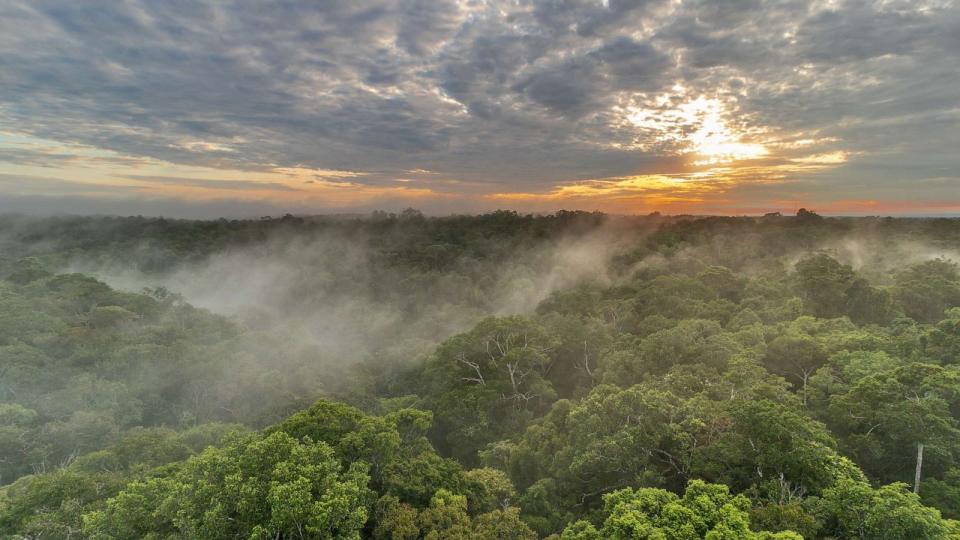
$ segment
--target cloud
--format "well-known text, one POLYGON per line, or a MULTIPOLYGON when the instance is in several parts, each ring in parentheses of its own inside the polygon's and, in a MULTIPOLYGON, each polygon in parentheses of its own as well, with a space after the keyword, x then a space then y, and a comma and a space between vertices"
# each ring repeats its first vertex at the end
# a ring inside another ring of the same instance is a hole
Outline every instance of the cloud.
POLYGON ((190 219, 202 219, 214 216, 232 218, 254 218, 267 215, 281 215, 288 212, 299 212, 305 209, 283 205, 234 199, 223 199, 195 201, 178 198, 150 198, 123 196, 108 197, 104 196, 72 196, 69 192, 59 195, 44 196, 32 195, 8 195, 0 198, 0 213, 35 215, 118 215, 127 216, 140 215, 190 219))
POLYGON ((439 45, 451 37, 461 23, 463 19, 460 7, 457 3, 446 0, 411 0, 399 14, 397 25, 396 42, 399 47, 411 54, 421 56, 429 54, 439 45))
POLYGON ((54 149, 37 149, 17 147, 0 147, 0 163, 50 168, 69 167, 85 167, 124 166, 135 167, 143 164, 145 160, 134 157, 111 155, 86 155, 68 148, 54 149))
POLYGON ((247 180, 219 180, 164 176, 142 175, 127 175, 123 177, 133 180, 149 183, 169 185, 197 187, 206 189, 227 190, 268 190, 297 192, 302 190, 277 182, 266 182, 247 180))
MULTIPOLYGON (((572 182, 698 172, 689 135, 707 136, 703 118, 681 118, 684 106, 699 99, 718 105, 713 121, 727 130, 720 145, 760 145, 780 161, 818 154, 855 155, 858 167, 891 162, 909 165, 897 171, 899 182, 951 176, 943 171, 955 167, 960 76, 954 61, 960 45, 960 9, 942 0, 793 0, 771 3, 755 0, 681 1, 651 0, 329 1, 293 0, 269 7, 251 0, 208 2, 12 0, 0 6, 0 131, 62 143, 67 150, 41 151, 0 142, 0 168, 141 167, 144 161, 168 163, 169 177, 178 177, 177 166, 269 174, 280 168, 356 171, 348 186, 379 187, 403 179, 414 187, 442 188, 451 196, 476 197, 499 193, 548 193, 572 182), (803 155, 781 143, 806 138, 831 141, 803 155), (658 127, 632 121, 639 109, 664 118, 658 127), (435 172, 433 179, 406 173, 418 169, 435 172), (98 150, 97 156, 68 150, 80 146, 98 150)), ((301 188, 253 179, 248 187, 183 175, 189 187, 282 192, 301 188)), ((863 177, 837 162, 829 185, 862 186, 863 177)), ((896 197, 891 180, 883 180, 877 197, 896 197)), ((766 183, 771 175, 743 176, 737 182, 766 183)))
MULTIPOLYGON (((0 201, 13 196, 45 196, 78 195, 82 196, 93 195, 110 197, 119 196, 129 191, 134 191, 136 187, 110 184, 89 183, 69 181, 56 178, 38 176, 0 173, 0 188, 3 194, 0 201)), ((16 211, 15 207, 11 210, 16 211)))
POLYGON ((830 63, 862 61, 888 55, 910 55, 932 37, 938 39, 940 22, 923 13, 910 10, 879 10, 865 3, 850 3, 842 10, 824 10, 809 18, 800 26, 797 37, 801 54, 810 61, 830 63))

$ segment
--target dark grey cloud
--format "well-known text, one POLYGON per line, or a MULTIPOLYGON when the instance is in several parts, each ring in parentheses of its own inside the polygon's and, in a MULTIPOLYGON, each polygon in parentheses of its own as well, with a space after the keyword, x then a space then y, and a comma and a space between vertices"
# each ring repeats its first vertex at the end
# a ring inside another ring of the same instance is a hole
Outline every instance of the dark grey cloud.
POLYGON ((621 36, 610 40, 587 56, 600 64, 606 69, 606 76, 612 80, 613 89, 636 92, 647 92, 661 90, 666 79, 662 76, 675 66, 671 58, 648 42, 641 42, 625 36, 621 36))
MULTIPOLYGON (((960 12, 953 2, 938 0, 837 1, 667 0, 356 0, 216 1, 10 0, 0 6, 0 130, 116 152, 118 160, 152 158, 180 164, 258 171, 296 167, 374 172, 354 181, 375 184, 414 169, 429 170, 478 190, 543 191, 560 181, 674 171, 682 164, 670 142, 627 120, 631 107, 668 107, 699 96, 721 100, 730 107, 730 122, 775 133, 795 132, 832 140, 861 164, 891 159, 916 166, 902 172, 903 181, 932 177, 943 168, 955 167, 960 99, 960 12)), ((54 167, 76 162, 70 155, 4 147, 0 138, 0 163, 54 167)))
POLYGON ((604 30, 637 25, 642 17, 665 3, 661 0, 611 0, 604 2, 589 0, 540 0, 532 2, 534 16, 537 23, 551 33, 564 34, 573 33, 582 37, 603 36, 604 30))
POLYGON ((610 40, 599 47, 533 72, 530 76, 520 81, 514 88, 525 93, 529 99, 557 114, 572 118, 579 118, 586 114, 609 107, 611 95, 619 91, 636 92, 655 92, 663 89, 668 80, 664 75, 672 70, 673 64, 671 59, 648 42, 639 42, 624 35, 610 40))
POLYGON ((762 40, 757 40, 754 28, 744 32, 736 28, 732 30, 714 26, 704 22, 697 16, 688 16, 676 20, 659 34, 660 37, 683 52, 684 63, 692 69, 692 74, 695 78, 698 70, 729 66, 736 67, 765 61, 776 55, 776 50, 762 40))
POLYGON ((910 55, 921 46, 922 42, 930 38, 929 31, 935 32, 932 37, 937 38, 936 32, 941 23, 920 12, 901 10, 877 10, 865 3, 852 3, 842 10, 824 10, 804 21, 798 32, 799 47, 802 55, 812 61, 829 63, 862 61, 887 55, 910 55))
POLYGON ((448 39, 457 29, 461 22, 460 6, 455 2, 448 0, 410 0, 405 5, 398 18, 396 37, 396 44, 408 53, 420 56, 428 54, 436 47, 448 39))
POLYGON ((533 75, 516 86, 517 90, 525 92, 530 99, 553 112, 567 116, 578 117, 587 112, 598 104, 595 100, 602 97, 597 90, 599 73, 596 64, 585 58, 580 58, 550 67, 533 75))
POLYGON ((124 156, 108 155, 85 155, 72 152, 67 148, 58 151, 42 150, 20 147, 0 147, 0 164, 6 163, 10 164, 52 168, 69 166, 94 167, 110 165, 135 166, 143 163, 142 159, 124 156))

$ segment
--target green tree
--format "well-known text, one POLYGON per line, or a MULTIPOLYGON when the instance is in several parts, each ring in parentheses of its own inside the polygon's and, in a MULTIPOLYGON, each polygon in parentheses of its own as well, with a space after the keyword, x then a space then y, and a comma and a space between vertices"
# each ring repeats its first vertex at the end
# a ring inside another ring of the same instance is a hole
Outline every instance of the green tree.
POLYGON ((916 264, 896 273, 894 295, 906 314, 919 322, 932 323, 941 319, 948 308, 960 306, 960 272, 956 263, 941 258, 916 264))
POLYGON ((37 421, 37 412, 17 404, 0 403, 0 485, 8 483, 7 479, 15 479, 29 471, 31 454, 31 431, 37 421))
POLYGON ((344 471, 329 444, 305 439, 301 442, 280 431, 267 435, 242 438, 223 448, 211 448, 190 459, 172 475, 133 483, 115 497, 108 500, 104 509, 92 512, 84 517, 84 532, 94 538, 161 538, 171 534, 196 539, 259 538, 303 538, 360 539, 359 531, 367 521, 369 500, 367 465, 357 461, 344 471))
POLYGON ((955 467, 948 470, 942 479, 934 478, 928 478, 923 482, 920 492, 924 504, 939 509, 945 517, 956 520, 960 518, 960 468, 955 467))
POLYGON ((884 481, 913 481, 920 456, 924 466, 936 476, 941 474, 960 457, 960 425, 953 411, 960 410, 960 371, 952 366, 947 368, 929 364, 913 363, 863 377, 846 393, 833 396, 830 402, 832 424, 840 432, 851 455, 872 475, 884 481))
POLYGON ((487 444, 521 431, 536 414, 545 410, 556 398, 556 393, 546 376, 552 364, 551 350, 557 345, 557 339, 534 321, 520 317, 486 318, 469 332, 453 337, 441 344, 425 366, 426 385, 422 390, 437 418, 437 432, 444 434, 442 446, 463 463, 470 464, 477 462, 476 452, 487 444))
POLYGON ((519 509, 515 507, 509 507, 504 509, 498 509, 477 516, 473 521, 473 538, 480 540, 537 540, 538 536, 521 518, 519 509))
POLYGON ((411 505, 400 501, 396 496, 386 495, 377 500, 373 517, 375 524, 373 531, 373 538, 377 540, 417 540, 420 536, 420 528, 417 521, 419 513, 417 509, 411 505))
POLYGON ((805 405, 808 399, 807 388, 810 377, 827 361, 827 353, 824 347, 815 339, 807 335, 791 333, 779 336, 770 343, 767 349, 765 357, 765 364, 772 372, 782 375, 800 389, 802 399, 805 405))
POLYGON ((921 465, 925 464, 935 472, 941 472, 956 459, 960 437, 960 425, 952 412, 960 409, 960 371, 952 367, 946 368, 929 364, 913 363, 864 377, 846 393, 831 398, 830 410, 837 428, 848 434, 845 439, 852 454, 867 471, 885 481, 914 479, 918 486, 921 465))
POLYGON ((731 334, 724 332, 720 324, 715 321, 694 319, 681 321, 667 329, 658 331, 639 341, 624 339, 615 344, 601 362, 601 377, 603 382, 623 386, 635 384, 652 375, 661 375, 672 367, 681 364, 704 364, 716 369, 724 369, 731 358, 744 349, 731 334))
POLYGON ((837 485, 824 491, 822 498, 812 503, 823 524, 821 535, 839 538, 882 540, 900 540, 904 539, 931 540, 953 539, 960 538, 960 531, 956 524, 943 519, 937 510, 922 505, 918 496, 908 491, 906 484, 892 484, 875 489, 865 483, 842 479, 837 485))
POLYGON ((471 513, 475 515, 496 510, 506 510, 517 497, 516 490, 507 474, 497 469, 491 468, 481 468, 467 471, 464 475, 469 506, 471 513))
POLYGON ((920 348, 923 356, 942 364, 949 364, 960 365, 960 308, 953 308, 946 311, 946 318, 938 323, 932 328, 928 329, 920 338, 920 348))
POLYGON ((820 253, 802 259, 796 265, 796 272, 798 291, 808 312, 819 317, 837 317, 844 313, 847 291, 854 282, 855 274, 851 267, 840 263, 828 255, 820 253))
POLYGON ((671 492, 656 488, 624 489, 604 495, 603 527, 598 531, 585 522, 578 522, 568 527, 560 537, 564 540, 590 540, 603 538, 608 540, 659 539, 756 540, 765 539, 802 540, 799 535, 790 531, 775 533, 764 532, 758 533, 750 529, 750 500, 741 495, 732 496, 726 486, 694 480, 689 483, 683 496, 679 497, 671 492))
POLYGON ((846 292, 846 303, 845 312, 853 322, 860 324, 876 324, 883 325, 889 323, 895 314, 893 298, 890 292, 886 289, 871 286, 869 282, 862 278, 856 278, 846 292))
POLYGON ((12 266, 6 278, 11 282, 22 285, 52 276, 52 274, 46 270, 40 260, 35 257, 26 257, 16 261, 12 266))

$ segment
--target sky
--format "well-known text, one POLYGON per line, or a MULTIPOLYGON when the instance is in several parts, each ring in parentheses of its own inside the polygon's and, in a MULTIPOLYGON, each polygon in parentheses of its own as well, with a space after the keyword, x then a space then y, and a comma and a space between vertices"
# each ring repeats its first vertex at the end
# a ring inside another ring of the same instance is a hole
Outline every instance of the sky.
POLYGON ((866 1, 818 0, 279 0, 271 3, 254 0, 0 0, 0 212, 238 217, 292 213, 345 213, 414 208, 438 214, 510 209, 543 213, 563 208, 625 213, 756 214, 805 208, 832 215, 960 215, 960 4, 951 0, 866 1))

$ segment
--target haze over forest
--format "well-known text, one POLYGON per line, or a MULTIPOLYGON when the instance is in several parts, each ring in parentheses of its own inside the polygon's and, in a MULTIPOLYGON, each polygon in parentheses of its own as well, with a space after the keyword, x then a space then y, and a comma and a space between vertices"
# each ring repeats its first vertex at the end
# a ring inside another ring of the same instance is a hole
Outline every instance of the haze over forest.
POLYGON ((0 2, 0 540, 960 540, 960 8, 954 0, 122 0, 12 0, 0 2))

